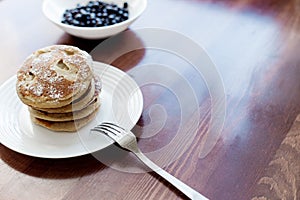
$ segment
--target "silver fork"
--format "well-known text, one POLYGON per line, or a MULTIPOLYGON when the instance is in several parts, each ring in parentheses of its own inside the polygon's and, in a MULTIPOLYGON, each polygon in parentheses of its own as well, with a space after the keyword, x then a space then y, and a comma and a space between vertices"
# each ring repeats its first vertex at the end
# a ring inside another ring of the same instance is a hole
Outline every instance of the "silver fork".
POLYGON ((133 153, 147 166, 174 186, 182 192, 188 197, 193 200, 207 200, 209 199, 205 197, 190 187, 162 169, 155 164, 149 159, 144 155, 138 147, 136 138, 134 134, 130 131, 123 128, 115 124, 107 122, 105 122, 91 129, 91 131, 95 131, 103 133, 109 137, 122 147, 122 148, 127 150, 133 153))

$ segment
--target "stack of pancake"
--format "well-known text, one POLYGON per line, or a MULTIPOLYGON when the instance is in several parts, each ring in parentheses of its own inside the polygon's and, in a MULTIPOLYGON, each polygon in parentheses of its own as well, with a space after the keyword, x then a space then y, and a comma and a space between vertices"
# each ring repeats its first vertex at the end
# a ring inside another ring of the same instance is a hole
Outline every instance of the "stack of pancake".
POLYGON ((76 47, 67 45, 53 45, 39 50, 35 52, 26 59, 17 73, 17 83, 16 87, 18 96, 24 104, 28 105, 31 118, 33 122, 54 131, 63 131, 72 132, 78 130, 91 121, 95 117, 100 105, 99 95, 101 91, 101 80, 93 73, 91 56, 86 52, 76 47))

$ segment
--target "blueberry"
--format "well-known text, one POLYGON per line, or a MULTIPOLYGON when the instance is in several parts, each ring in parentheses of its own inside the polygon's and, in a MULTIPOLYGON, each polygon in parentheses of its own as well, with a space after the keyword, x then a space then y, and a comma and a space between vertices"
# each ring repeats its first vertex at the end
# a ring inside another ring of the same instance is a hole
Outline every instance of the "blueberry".
POLYGON ((123 13, 122 17, 124 18, 122 19, 128 19, 129 16, 128 13, 123 13))
POLYGON ((120 22, 121 18, 120 16, 116 16, 115 19, 116 23, 120 22))
POLYGON ((94 19, 93 19, 90 21, 93 26, 95 26, 97 23, 98 22, 94 19))
POLYGON ((88 13, 85 9, 81 8, 80 11, 80 13, 84 15, 88 14, 88 13))
POLYGON ((108 17, 108 13, 104 12, 103 14, 102 12, 102 17, 106 17, 104 18, 108 17))
POLYGON ((114 8, 110 5, 109 5, 107 6, 106 7, 107 10, 112 10, 114 8))
POLYGON ((94 1, 93 3, 93 7, 97 8, 98 6, 99 8, 100 2, 98 1, 94 1))
POLYGON ((74 16, 75 19, 79 19, 82 18, 82 14, 78 13, 74 16))
POLYGON ((91 13, 90 16, 91 19, 95 19, 96 18, 96 14, 95 13, 91 13))
POLYGON ((81 23, 79 21, 74 19, 73 21, 72 19, 72 23, 76 26, 77 26, 81 23))
POLYGON ((111 25, 116 24, 118 22, 114 19, 113 18, 110 22, 111 25))
POLYGON ((72 14, 68 12, 67 12, 65 13, 64 13, 63 17, 65 18, 72 17, 72 14))
POLYGON ((107 17, 110 19, 113 19, 117 16, 115 14, 111 14, 107 17))
POLYGON ((94 4, 94 2, 93 1, 89 1, 87 5, 88 7, 92 7, 94 4))
POLYGON ((91 7, 86 7, 86 10, 89 14, 91 11, 91 7))
POLYGON ((61 23, 68 24, 69 24, 67 20, 62 20, 61 23))

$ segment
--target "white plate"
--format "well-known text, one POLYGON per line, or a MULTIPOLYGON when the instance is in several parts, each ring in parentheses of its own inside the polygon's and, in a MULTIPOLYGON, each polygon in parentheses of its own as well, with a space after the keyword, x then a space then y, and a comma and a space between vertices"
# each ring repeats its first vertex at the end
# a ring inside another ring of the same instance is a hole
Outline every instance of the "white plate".
POLYGON ((95 119, 76 133, 68 133, 54 132, 36 125, 31 122, 27 106, 20 101, 15 90, 16 76, 12 77, 3 84, 0 88, 0 142, 7 147, 17 152, 32 156, 46 158, 62 158, 73 157, 88 154, 102 149, 112 144, 112 141, 100 134, 90 133, 90 129, 96 125, 104 121, 116 122, 126 128, 131 129, 137 122, 142 112, 143 106, 143 98, 140 89, 134 80, 124 72, 112 66, 97 62, 94 62, 94 70, 102 79, 103 85, 100 97, 102 103, 99 111, 95 119))

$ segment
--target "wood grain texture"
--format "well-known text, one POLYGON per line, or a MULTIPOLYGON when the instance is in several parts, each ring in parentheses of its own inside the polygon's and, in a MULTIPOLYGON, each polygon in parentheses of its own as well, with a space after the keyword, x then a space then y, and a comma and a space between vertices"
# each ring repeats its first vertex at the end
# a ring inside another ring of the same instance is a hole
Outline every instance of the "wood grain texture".
MULTIPOLYGON (((201 147, 208 131, 212 112, 212 101, 204 78, 196 72, 191 64, 168 52, 144 48, 127 53, 112 61, 113 65, 127 72, 141 85, 144 98, 144 111, 134 131, 139 138, 138 145, 153 161, 212 200, 291 199, 299 198, 299 152, 297 140, 300 108, 300 5, 299 0, 264 0, 149 0, 147 10, 129 29, 133 36, 121 44, 125 46, 130 43, 143 44, 144 38, 135 36, 136 29, 153 27, 175 31, 184 35, 203 47, 215 64, 223 80, 226 98, 226 116, 224 126, 219 139, 207 157, 201 157, 201 147), (188 109, 186 120, 182 121, 182 108, 177 96, 186 96, 184 102, 187 108, 192 99, 187 96, 178 77, 183 77, 195 93, 200 115, 188 109), (191 143, 175 144, 174 147, 181 155, 166 163, 174 154, 172 150, 157 154, 172 141, 181 126, 184 133, 195 135, 191 143), (162 64, 180 75, 164 74, 159 77, 154 69, 162 64), (155 78, 159 82, 170 80, 168 88, 155 84, 142 85, 145 78, 155 78), (154 67, 147 71, 139 70, 148 65, 154 67), (197 131, 190 128, 199 122, 197 131), (182 147, 187 149, 181 152, 182 147)), ((145 167, 131 155, 113 146, 97 153, 101 162, 91 155, 65 159, 41 159, 22 155, 0 145, 0 199, 43 199, 47 200, 72 199, 153 199, 157 200, 174 199, 186 199, 184 195, 153 173, 145 173, 145 167), (136 169, 140 173, 129 173, 115 168, 136 169)), ((84 40, 66 34, 49 22, 41 13, 41 1, 35 0, 20 1, 14 0, 0 1, 0 42, 0 84, 14 75, 22 62, 29 54, 39 48, 54 44, 68 44, 77 46, 89 52, 104 40, 84 40)), ((118 52, 121 45, 117 43, 108 47, 107 52, 118 52)), ((101 54, 92 58, 101 61, 109 60, 109 55, 105 56, 101 54)), ((172 44, 178 41, 164 41, 172 44)))
POLYGON ((300 115, 298 115, 292 127, 281 144, 274 157, 267 167, 264 171, 264 175, 260 178, 256 187, 256 196, 251 199, 254 200, 266 200, 270 199, 275 200, 275 199, 286 200, 295 200, 299 199, 300 195, 300 187, 299 189, 300 181, 300 122, 300 115))

